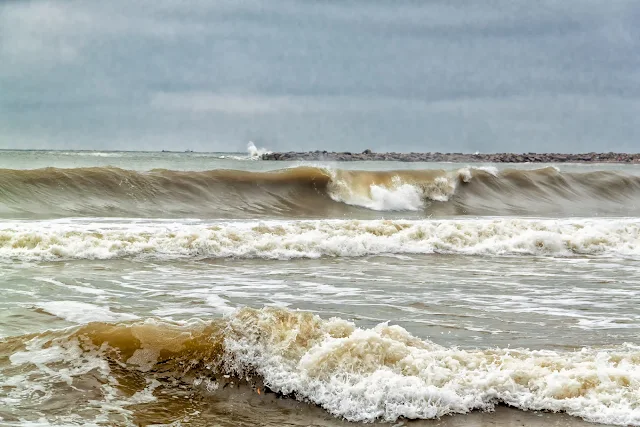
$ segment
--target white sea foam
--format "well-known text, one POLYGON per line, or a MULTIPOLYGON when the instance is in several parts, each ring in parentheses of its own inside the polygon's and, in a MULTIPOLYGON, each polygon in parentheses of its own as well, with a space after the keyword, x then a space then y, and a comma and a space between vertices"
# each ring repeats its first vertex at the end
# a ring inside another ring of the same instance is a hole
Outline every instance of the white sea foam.
POLYGON ((640 219, 568 219, 556 220, 503 218, 499 219, 465 220, 369 221, 343 220, 234 222, 215 223, 123 222, 104 222, 94 223, 46 221, 6 222, 0 226, 0 260, 110 259, 128 257, 147 257, 165 259, 184 257, 215 258, 233 257, 277 259, 360 256, 382 254, 418 254, 441 253, 475 255, 536 255, 559 256, 588 255, 640 257, 640 219))
POLYGON ((401 211, 405 210, 412 211, 418 211, 423 209, 423 203, 422 196, 418 188, 409 184, 401 184, 391 188, 375 185, 370 186, 370 197, 355 195, 351 195, 344 200, 339 200, 348 204, 360 206, 379 211, 401 211))
POLYGON ((445 175, 434 177, 430 180, 426 180, 422 182, 406 182, 399 175, 394 177, 388 185, 370 184, 366 191, 354 185, 348 177, 341 176, 334 170, 326 170, 331 174, 332 182, 329 188, 329 195, 333 200, 351 205, 359 206, 378 211, 419 211, 424 209, 424 200, 443 202, 448 202, 455 193, 460 181, 466 183, 470 182, 473 177, 472 168, 466 167, 445 175))
POLYGON ((480 166, 478 167, 474 167, 474 169, 483 171, 488 173, 496 177, 498 176, 499 172, 499 171, 496 167, 492 166, 480 166))
POLYGON ((85 323, 95 321, 110 322, 131 320, 138 319, 138 316, 126 313, 114 313, 107 307, 76 301, 51 301, 38 304, 38 307, 48 313, 74 323, 85 323))
POLYGON ((401 417, 430 419, 453 413, 466 413, 474 409, 491 410, 499 402, 527 410, 563 411, 590 421, 623 425, 640 425, 640 348, 628 345, 609 350, 585 350, 566 353, 509 349, 467 350, 445 347, 414 337, 401 327, 381 324, 372 329, 361 329, 341 319, 322 320, 299 312, 288 312, 285 316, 281 310, 248 311, 230 319, 232 327, 241 333, 224 341, 237 374, 242 375, 247 369, 259 373, 271 389, 286 394, 294 394, 321 406, 333 414, 351 421, 395 420, 401 417))
POLYGON ((92 151, 70 151, 68 152, 59 152, 54 155, 72 156, 93 157, 124 157, 128 153, 122 152, 112 152, 106 151, 108 152, 92 151))
POLYGON ((464 182, 469 182, 472 178, 472 172, 471 168, 467 167, 466 168, 462 168, 457 171, 457 174, 460 179, 464 182))
MULTIPOLYGON (((375 184, 371 184, 366 192, 358 191, 352 187, 351 183, 342 180, 334 176, 333 181, 329 189, 329 195, 333 200, 347 204, 379 211, 419 211, 424 209, 424 199, 443 202, 448 201, 454 195, 457 185, 456 178, 443 176, 434 178, 432 182, 420 184, 403 182, 399 177, 395 177, 389 186, 375 184)), ((468 179, 472 179, 469 171, 468 179)))

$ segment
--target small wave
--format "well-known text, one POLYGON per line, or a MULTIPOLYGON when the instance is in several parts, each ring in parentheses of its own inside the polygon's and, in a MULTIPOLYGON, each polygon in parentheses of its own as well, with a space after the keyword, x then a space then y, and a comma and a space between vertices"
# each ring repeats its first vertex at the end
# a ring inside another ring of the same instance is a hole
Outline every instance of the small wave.
POLYGON ((126 152, 100 151, 63 151, 54 153, 57 155, 64 156, 92 157, 108 157, 117 158, 126 156, 127 154, 126 152))
POLYGON ((116 223, 100 222, 92 223, 32 221, 28 222, 5 222, 0 227, 0 261, 23 260, 110 259, 137 257, 161 259, 190 258, 249 258, 282 259, 332 257, 352 257, 389 254, 429 254, 433 253, 475 255, 535 255, 568 257, 578 255, 640 257, 640 219, 555 220, 497 219, 493 220, 473 220, 363 221, 341 220, 242 222, 199 224, 124 222, 116 223))
POLYGON ((12 364, 0 369, 5 384, 16 384, 6 390, 16 410, 31 411, 47 404, 49 395, 32 390, 48 390, 64 396, 68 405, 76 406, 88 399, 92 408, 101 409, 103 419, 116 410, 131 418, 137 407, 132 405, 179 397, 182 402, 203 400, 196 396, 215 396, 229 384, 245 382, 254 387, 318 405, 333 415, 352 421, 395 421, 400 418, 433 419, 449 414, 463 414, 475 410, 491 411, 500 403, 524 410, 562 412, 594 422, 640 426, 640 348, 629 344, 606 349, 584 348, 575 352, 538 351, 523 349, 463 349, 447 347, 413 336, 401 327, 384 323, 370 329, 360 328, 353 323, 339 318, 325 320, 310 313, 273 308, 255 309, 243 308, 222 319, 174 323, 151 319, 126 323, 93 323, 70 330, 47 332, 39 335, 11 338, 0 342, 0 354, 12 364))

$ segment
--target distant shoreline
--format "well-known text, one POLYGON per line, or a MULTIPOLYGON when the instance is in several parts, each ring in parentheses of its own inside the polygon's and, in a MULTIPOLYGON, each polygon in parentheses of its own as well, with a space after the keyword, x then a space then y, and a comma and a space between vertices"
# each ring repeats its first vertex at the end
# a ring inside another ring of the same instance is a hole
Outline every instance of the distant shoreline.
POLYGON ((640 153, 633 154, 627 153, 585 153, 575 154, 553 153, 494 153, 490 154, 446 153, 433 152, 421 153, 398 153, 394 152, 378 153, 366 149, 363 153, 318 151, 304 152, 279 152, 265 153, 260 156, 262 160, 285 161, 305 160, 310 161, 390 161, 413 162, 462 162, 511 163, 636 163, 640 164, 640 153))

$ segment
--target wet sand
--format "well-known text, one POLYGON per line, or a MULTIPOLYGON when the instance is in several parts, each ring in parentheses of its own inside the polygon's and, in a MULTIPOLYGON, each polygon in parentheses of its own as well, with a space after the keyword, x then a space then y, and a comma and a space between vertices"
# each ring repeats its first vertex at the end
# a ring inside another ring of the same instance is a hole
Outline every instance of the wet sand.
POLYGON ((185 402, 175 398, 165 400, 161 398, 155 402, 130 408, 134 410, 136 421, 140 426, 149 426, 179 421, 182 426, 198 427, 213 426, 220 427, 243 426, 301 426, 334 427, 508 427, 514 426, 577 427, 592 427, 605 425, 592 423, 561 413, 551 413, 520 410, 504 406, 498 406, 494 412, 476 412, 446 416, 436 420, 400 420, 389 423, 358 423, 345 421, 333 416, 317 406, 289 398, 284 398, 263 390, 258 394, 257 389, 243 384, 239 389, 236 384, 234 389, 227 388, 215 392, 208 396, 202 396, 195 401, 191 399, 185 407, 185 402), (179 413, 185 414, 176 418, 179 413))

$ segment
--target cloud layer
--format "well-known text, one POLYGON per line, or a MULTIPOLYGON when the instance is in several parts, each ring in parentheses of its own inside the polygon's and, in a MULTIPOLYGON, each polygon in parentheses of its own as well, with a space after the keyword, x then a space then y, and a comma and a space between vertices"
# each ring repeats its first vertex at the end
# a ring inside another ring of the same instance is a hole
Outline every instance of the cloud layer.
POLYGON ((640 19, 640 6, 636 1, 550 0, 535 2, 500 0, 477 2, 349 0, 312 2, 283 0, 208 1, 146 0, 131 2, 124 0, 79 2, 26 0, 0 2, 0 148, 160 149, 233 150, 242 150, 250 138, 276 150, 328 149, 418 151, 639 151, 640 131, 635 123, 640 107, 640 19))

